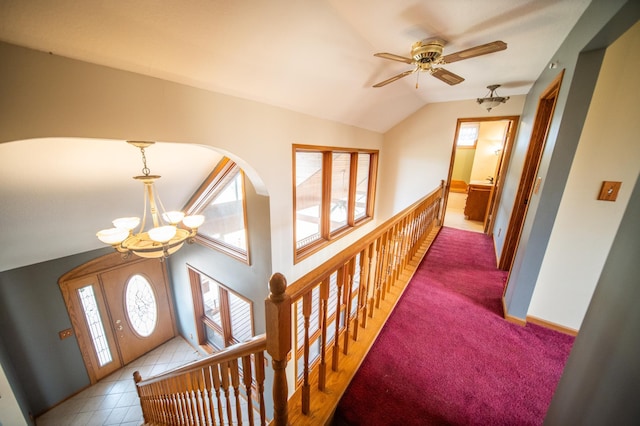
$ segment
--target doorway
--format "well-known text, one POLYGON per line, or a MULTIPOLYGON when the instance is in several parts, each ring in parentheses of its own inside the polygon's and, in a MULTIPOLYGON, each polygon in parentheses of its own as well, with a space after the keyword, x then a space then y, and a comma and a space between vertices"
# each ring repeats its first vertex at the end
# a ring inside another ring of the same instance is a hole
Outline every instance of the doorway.
POLYGON ((172 338, 176 335, 173 308, 170 297, 165 263, 155 259, 144 259, 135 257, 124 260, 119 253, 113 253, 93 260, 70 271, 59 279, 59 284, 89 377, 92 384, 172 338))
POLYGON ((538 192, 541 182, 541 178, 537 176, 543 152, 564 73, 563 69, 540 96, 532 129, 532 133, 529 143, 515 199, 505 237, 505 241, 498 265, 499 269, 510 271, 518 246, 531 195, 538 192))
POLYGON ((492 235, 493 223, 502 188, 504 172, 508 163, 519 116, 501 116, 499 117, 467 118, 458 119, 452 152, 443 208, 445 212, 444 225, 456 228, 474 231, 492 235))

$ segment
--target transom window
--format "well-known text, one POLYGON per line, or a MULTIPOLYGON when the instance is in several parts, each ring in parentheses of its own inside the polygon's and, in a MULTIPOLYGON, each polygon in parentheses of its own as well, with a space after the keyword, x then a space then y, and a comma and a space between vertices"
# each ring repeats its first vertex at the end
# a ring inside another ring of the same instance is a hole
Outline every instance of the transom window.
POLYGON ((198 230, 196 241, 204 245, 221 251, 244 262, 249 263, 249 255, 247 239, 246 204, 245 200, 244 173, 234 162, 225 157, 218 165, 188 203, 186 209, 189 214, 201 214, 205 216, 205 221, 198 230))
POLYGON ((461 123, 458 130, 458 136, 456 140, 456 148, 475 148, 477 143, 479 132, 479 122, 467 122, 465 123, 461 123))
POLYGON ((371 219, 373 215, 374 199, 378 151, 294 145, 293 168, 295 174, 294 199, 294 214, 295 262, 299 261, 345 233, 371 219))
POLYGON ((252 302, 206 275, 189 266, 189 271, 194 305, 198 343, 212 351, 219 350, 236 343, 244 342, 254 336, 254 328, 252 302))

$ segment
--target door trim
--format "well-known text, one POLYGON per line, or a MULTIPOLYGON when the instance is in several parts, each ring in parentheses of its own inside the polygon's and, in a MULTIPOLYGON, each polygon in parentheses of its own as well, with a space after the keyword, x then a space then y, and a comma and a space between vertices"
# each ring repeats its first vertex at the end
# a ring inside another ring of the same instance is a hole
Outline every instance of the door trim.
POLYGON ((462 123, 475 122, 509 121, 507 133, 505 136, 504 145, 501 156, 498 162, 497 172, 495 176, 495 183, 492 189, 488 205, 489 207, 485 216, 484 223, 484 233, 490 236, 493 234, 492 226, 501 195, 504 179, 504 173, 507 169, 509 162, 517 128, 519 122, 520 116, 513 116, 480 117, 468 118, 458 118, 452 148, 448 174, 444 190, 444 197, 442 206, 443 216, 442 220, 444 224, 444 217, 446 214, 446 209, 456 153, 459 128, 462 123))
MULTIPOLYGON (((564 73, 563 69, 542 93, 539 98, 536 114, 532 127, 532 131, 514 203, 511 211, 511 215, 505 236, 505 240, 498 265, 500 269, 510 271, 518 248, 519 242, 532 193, 534 189, 541 160, 555 108, 564 73)), ((506 292, 506 285, 504 291, 506 292)))

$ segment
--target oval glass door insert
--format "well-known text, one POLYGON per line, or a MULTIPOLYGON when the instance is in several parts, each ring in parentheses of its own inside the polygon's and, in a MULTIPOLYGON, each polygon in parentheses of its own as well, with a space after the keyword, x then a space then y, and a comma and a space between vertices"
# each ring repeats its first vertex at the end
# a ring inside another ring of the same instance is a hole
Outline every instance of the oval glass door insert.
POLYGON ((156 300, 152 287, 146 278, 141 275, 136 274, 129 279, 126 288, 126 311, 131 325, 135 332, 143 337, 147 337, 152 334, 156 326, 158 316, 156 300))

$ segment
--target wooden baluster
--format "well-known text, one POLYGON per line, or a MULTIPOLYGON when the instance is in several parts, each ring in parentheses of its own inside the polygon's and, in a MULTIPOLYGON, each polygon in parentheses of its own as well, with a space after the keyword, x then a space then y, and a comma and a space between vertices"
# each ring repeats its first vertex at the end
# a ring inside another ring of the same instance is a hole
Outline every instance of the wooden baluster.
POLYGON ((340 330, 340 320, 342 308, 342 302, 341 304, 343 285, 344 287, 344 280, 345 270, 344 265, 338 269, 337 274, 337 291, 336 300, 337 298, 336 308, 335 327, 334 342, 332 358, 332 371, 338 371, 339 363, 340 341, 339 342, 340 330))
POLYGON ((176 378, 176 382, 175 391, 178 392, 181 398, 181 403, 183 407, 184 417, 183 424, 192 424, 194 416, 193 417, 191 402, 189 397, 188 386, 187 380, 185 375, 181 375, 176 378))
POLYGON ((380 239, 380 247, 378 255, 377 267, 376 276, 376 296, 375 307, 377 310, 380 306, 380 303, 383 298, 382 291, 383 291, 384 281, 386 278, 386 268, 388 256, 388 232, 385 232, 380 239))
POLYGON ((249 425, 252 426, 254 425, 254 410, 253 406, 252 385, 252 378, 253 376, 252 371, 251 354, 246 356, 242 357, 243 382, 247 398, 247 409, 249 425))
POLYGON ((302 413, 306 415, 309 414, 310 404, 309 364, 310 338, 310 319, 312 308, 312 290, 303 295, 302 302, 302 307, 304 322, 303 360, 303 370, 302 399, 302 413))
POLYGON ((359 264, 360 283, 357 296, 357 307, 353 335, 354 342, 358 340, 359 331, 360 327, 365 327, 366 319, 366 286, 368 278, 368 250, 369 246, 366 246, 360 253, 359 264))
POLYGON ((255 375, 257 386, 257 390, 259 397, 260 412, 261 426, 264 426, 266 423, 266 409, 264 395, 264 386, 265 374, 264 367, 265 361, 263 352, 259 352, 255 354, 255 375))
POLYGON ((240 392, 239 385, 240 387, 239 370, 238 359, 234 359, 228 362, 231 375, 231 384, 233 388, 234 392, 236 419, 236 425, 242 425, 242 413, 240 401, 240 392))
POLYGON ((343 349, 343 354, 348 355, 349 344, 351 324, 352 320, 351 315, 351 303, 353 280, 355 258, 352 258, 347 264, 345 268, 345 284, 343 293, 344 295, 345 311, 345 319, 343 349))
POLYGON ((205 368, 204 373, 204 386, 206 390, 206 401, 208 425, 216 425, 214 397, 212 377, 211 378, 212 373, 211 371, 213 367, 210 365, 205 368))
POLYGON ((205 400, 204 390, 203 375, 203 369, 200 369, 196 371, 195 370, 192 377, 194 386, 196 390, 196 402, 199 415, 199 420, 201 425, 206 425, 206 419, 204 402, 205 400))
POLYGON ((378 251, 381 238, 377 238, 371 245, 372 249, 371 252, 369 268, 370 268, 369 277, 367 286, 368 286, 367 302, 368 304, 368 317, 373 319, 374 313, 375 298, 378 266, 378 251))
POLYGON ((212 369, 212 375, 215 392, 217 404, 217 409, 218 413, 219 423, 221 426, 224 425, 224 412, 222 402, 222 397, 220 391, 221 387, 220 370, 220 365, 214 365, 212 369))
POLYGON ((221 381, 221 386, 225 396, 226 402, 226 412, 228 423, 232 425, 232 415, 231 398, 230 391, 229 368, 227 362, 220 363, 221 381))
POLYGON ((291 301, 290 296, 286 294, 286 279, 281 273, 275 273, 269 281, 270 294, 265 303, 267 350, 272 359, 272 364, 274 371, 273 391, 274 411, 273 425, 278 426, 288 425, 288 390, 286 374, 287 357, 291 349, 291 301))
POLYGON ((326 385, 327 371, 326 369, 327 365, 326 361, 327 351, 327 333, 328 311, 328 306, 330 286, 330 278, 325 278, 320 284, 319 296, 320 298, 320 318, 321 334, 320 361, 318 373, 318 389, 324 392, 326 385))

